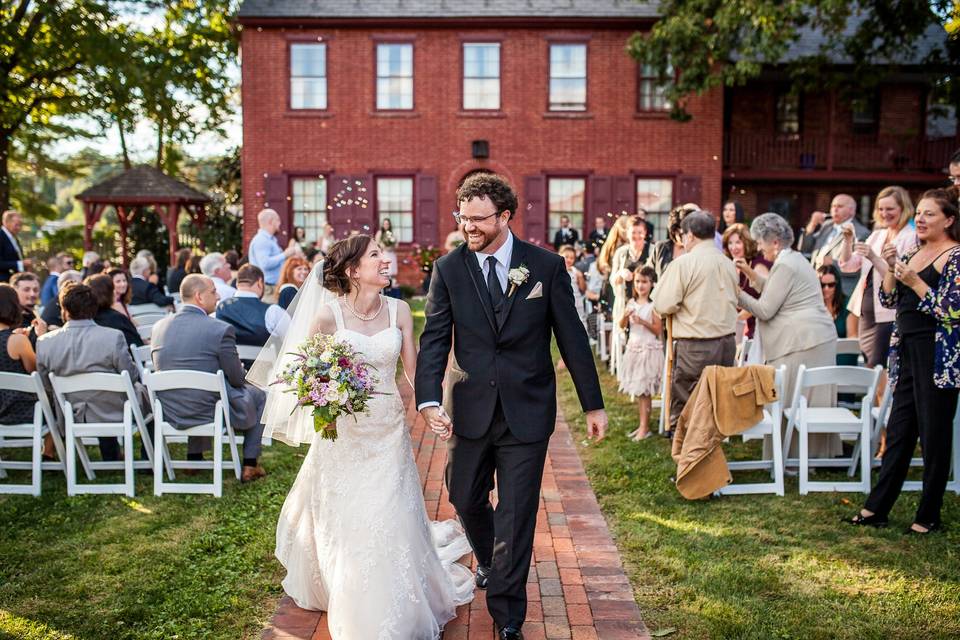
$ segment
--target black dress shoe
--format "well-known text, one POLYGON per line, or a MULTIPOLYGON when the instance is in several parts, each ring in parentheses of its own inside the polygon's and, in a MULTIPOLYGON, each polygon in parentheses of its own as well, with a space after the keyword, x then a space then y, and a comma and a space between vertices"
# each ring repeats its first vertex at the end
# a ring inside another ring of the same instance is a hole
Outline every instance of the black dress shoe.
POLYGON ((504 627, 499 630, 498 637, 499 640, 523 640, 523 634, 519 629, 511 627, 504 627))
POLYGON ((487 588, 489 579, 490 569, 479 564, 475 576, 475 583, 478 589, 484 590, 487 588))

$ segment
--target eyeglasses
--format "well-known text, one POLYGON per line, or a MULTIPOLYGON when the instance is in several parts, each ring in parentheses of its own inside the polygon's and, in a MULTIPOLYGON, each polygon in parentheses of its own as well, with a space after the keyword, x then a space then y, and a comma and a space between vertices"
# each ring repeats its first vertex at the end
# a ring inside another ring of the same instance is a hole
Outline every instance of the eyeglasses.
POLYGON ((836 288, 837 284, 836 282, 821 282, 821 288, 836 288))
POLYGON ((472 224, 476 225, 492 217, 500 215, 498 213, 493 213, 486 216, 476 217, 463 217, 458 211, 454 211, 452 214, 457 224, 472 224))
POLYGON ((950 175, 948 176, 947 177, 947 182, 952 185, 959 186, 960 186, 960 175, 950 175))

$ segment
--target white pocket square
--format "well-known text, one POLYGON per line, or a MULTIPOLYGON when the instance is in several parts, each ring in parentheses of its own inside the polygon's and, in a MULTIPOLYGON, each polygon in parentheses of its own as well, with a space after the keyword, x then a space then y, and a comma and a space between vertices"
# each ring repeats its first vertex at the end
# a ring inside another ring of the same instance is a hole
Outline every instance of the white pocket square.
POLYGON ((525 299, 529 300, 543 297, 543 291, 542 282, 538 281, 535 285, 531 292, 527 295, 525 299))

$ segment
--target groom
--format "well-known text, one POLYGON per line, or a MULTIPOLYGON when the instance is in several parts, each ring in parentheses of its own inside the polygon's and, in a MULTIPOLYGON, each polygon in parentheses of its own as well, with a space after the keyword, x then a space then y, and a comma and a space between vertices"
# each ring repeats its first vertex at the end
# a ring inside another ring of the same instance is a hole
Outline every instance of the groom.
POLYGON ((426 325, 421 337, 415 384, 418 408, 431 429, 445 439, 450 438, 446 481, 451 501, 459 515, 478 562, 477 587, 488 590, 486 601, 501 640, 519 640, 527 609, 526 584, 532 550, 543 467, 556 416, 556 385, 551 350, 551 332, 572 377, 586 415, 588 435, 603 438, 607 423, 598 379, 586 334, 575 308, 570 279, 562 257, 517 239, 508 228, 518 205, 516 196, 504 177, 486 173, 470 176, 456 193, 460 212, 455 215, 468 241, 435 263, 426 305, 426 325), (441 387, 452 341, 455 355, 445 389, 441 387), (498 508, 492 508, 489 498, 496 475, 498 508), (441 394, 446 411, 440 407, 441 394))

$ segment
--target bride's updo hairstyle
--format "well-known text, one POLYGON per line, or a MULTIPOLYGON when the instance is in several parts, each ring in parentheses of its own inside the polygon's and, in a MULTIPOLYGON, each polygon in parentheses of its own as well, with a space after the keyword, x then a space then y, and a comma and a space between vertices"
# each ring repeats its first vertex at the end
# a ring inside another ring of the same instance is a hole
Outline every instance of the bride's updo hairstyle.
POLYGON ((358 234, 338 241, 332 245, 327 255, 323 271, 323 287, 338 295, 344 295, 350 292, 357 284, 349 275, 351 270, 357 268, 366 251, 373 239, 370 235, 358 234))

